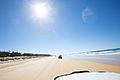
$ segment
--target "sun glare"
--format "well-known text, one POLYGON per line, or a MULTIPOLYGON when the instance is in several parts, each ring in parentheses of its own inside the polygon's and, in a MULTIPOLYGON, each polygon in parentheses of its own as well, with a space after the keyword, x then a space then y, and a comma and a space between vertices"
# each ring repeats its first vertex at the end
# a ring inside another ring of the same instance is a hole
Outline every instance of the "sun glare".
POLYGON ((43 20, 41 21, 48 20, 50 18, 52 10, 51 6, 49 4, 45 2, 34 2, 36 3, 32 3, 30 6, 32 17, 36 20, 43 20))

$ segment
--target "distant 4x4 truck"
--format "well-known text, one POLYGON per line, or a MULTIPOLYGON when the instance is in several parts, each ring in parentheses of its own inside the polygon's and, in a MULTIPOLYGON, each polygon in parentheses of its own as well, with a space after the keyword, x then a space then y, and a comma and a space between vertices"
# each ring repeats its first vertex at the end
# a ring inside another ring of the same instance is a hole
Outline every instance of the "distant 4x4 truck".
POLYGON ((62 55, 60 55, 59 54, 58 59, 62 59, 62 55))

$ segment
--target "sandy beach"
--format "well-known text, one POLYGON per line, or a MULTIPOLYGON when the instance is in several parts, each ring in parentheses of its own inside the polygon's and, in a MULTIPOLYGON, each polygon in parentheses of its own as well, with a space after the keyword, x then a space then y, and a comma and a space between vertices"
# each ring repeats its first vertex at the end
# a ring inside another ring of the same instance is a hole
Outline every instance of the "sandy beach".
POLYGON ((58 59, 55 57, 48 57, 44 58, 40 58, 34 59, 23 61, 15 62, 0 64, 0 80, 53 80, 54 78, 55 77, 59 75, 75 71, 83 70, 96 71, 100 71, 115 72, 120 73, 120 65, 114 65, 102 63, 94 62, 84 61, 70 60, 62 59, 58 59))

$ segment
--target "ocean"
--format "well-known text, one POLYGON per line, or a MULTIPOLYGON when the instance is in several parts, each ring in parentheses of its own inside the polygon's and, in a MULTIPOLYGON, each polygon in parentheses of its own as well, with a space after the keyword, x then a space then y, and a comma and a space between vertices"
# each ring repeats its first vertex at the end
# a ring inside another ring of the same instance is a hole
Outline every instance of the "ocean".
POLYGON ((79 60, 89 61, 100 62, 110 64, 120 65, 120 52, 115 52, 117 53, 100 53, 96 54, 98 53, 92 54, 94 53, 88 54, 79 54, 81 53, 77 54, 76 53, 74 54, 67 54, 62 56, 66 59, 79 60))

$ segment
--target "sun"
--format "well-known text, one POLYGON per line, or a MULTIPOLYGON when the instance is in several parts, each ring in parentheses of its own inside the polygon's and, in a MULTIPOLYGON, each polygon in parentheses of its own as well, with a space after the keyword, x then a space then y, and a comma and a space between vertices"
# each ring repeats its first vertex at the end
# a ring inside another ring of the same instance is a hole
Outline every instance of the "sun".
POLYGON ((49 4, 45 2, 35 2, 30 5, 31 14, 34 20, 43 20, 41 21, 48 20, 50 17, 52 12, 52 8, 51 8, 50 4, 49 4))

